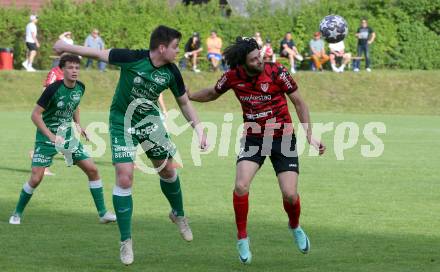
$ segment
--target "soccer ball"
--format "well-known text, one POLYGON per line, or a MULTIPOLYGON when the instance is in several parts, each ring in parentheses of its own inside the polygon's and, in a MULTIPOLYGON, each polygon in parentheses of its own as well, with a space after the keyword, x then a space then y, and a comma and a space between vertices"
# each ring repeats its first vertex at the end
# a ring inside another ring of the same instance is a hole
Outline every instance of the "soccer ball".
POLYGON ((336 43, 341 41, 345 38, 348 33, 348 25, 344 18, 338 15, 327 15, 320 23, 320 31, 325 40, 330 43, 336 43))

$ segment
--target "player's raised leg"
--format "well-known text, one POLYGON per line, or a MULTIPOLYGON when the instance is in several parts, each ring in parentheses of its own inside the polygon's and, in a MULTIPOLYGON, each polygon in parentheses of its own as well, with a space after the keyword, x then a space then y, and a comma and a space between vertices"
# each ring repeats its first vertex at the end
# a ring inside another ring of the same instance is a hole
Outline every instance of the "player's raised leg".
POLYGON ((99 175, 97 167, 91 159, 80 160, 75 164, 87 175, 89 182, 89 186, 96 208, 98 212, 99 218, 100 223, 107 223, 116 221, 116 216, 112 213, 108 211, 105 205, 104 198, 102 181, 99 175))
POLYGON ((29 181, 24 184, 22 189, 15 209, 9 221, 10 224, 14 224, 16 225, 21 223, 21 218, 24 210, 26 206, 30 200, 36 187, 40 184, 42 180, 44 175, 45 167, 32 167, 32 172, 29 181))
POLYGON ((291 171, 284 171, 277 175, 279 183, 283 198, 283 202, 284 208, 288 216, 289 220, 288 227, 294 237, 296 245, 301 253, 307 254, 310 250, 310 242, 308 237, 302 229, 299 224, 299 220, 301 211, 300 198, 297 192, 298 178, 298 173, 291 171))
POLYGON ((237 246, 240 261, 245 264, 250 264, 252 257, 249 244, 249 239, 247 233, 247 217, 249 206, 248 198, 249 194, 249 189, 251 182, 259 168, 259 164, 255 162, 246 160, 242 160, 237 163, 236 171, 236 175, 235 186, 233 194, 233 205, 235 214, 235 218, 237 230, 237 240, 238 238, 237 246))
POLYGON ((133 210, 132 192, 133 176, 133 162, 126 162, 124 163, 115 163, 116 179, 116 183, 113 192, 113 204, 117 219, 117 221, 120 233, 120 258, 122 263, 128 265, 134 262, 131 233, 131 222, 133 210))
POLYGON ((151 159, 153 166, 158 169, 158 173, 160 177, 160 183, 161 189, 163 193, 167 199, 171 207, 171 211, 169 215, 170 220, 178 226, 181 235, 183 239, 189 242, 193 240, 193 236, 187 217, 185 217, 183 205, 183 197, 181 188, 180 183, 180 179, 174 164, 172 158, 164 160, 159 160, 151 159))

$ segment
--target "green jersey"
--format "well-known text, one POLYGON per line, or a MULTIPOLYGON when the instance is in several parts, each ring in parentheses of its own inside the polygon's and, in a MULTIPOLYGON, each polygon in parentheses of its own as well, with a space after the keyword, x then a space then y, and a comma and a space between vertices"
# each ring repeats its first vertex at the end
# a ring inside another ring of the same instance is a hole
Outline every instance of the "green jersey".
POLYGON ((158 105, 158 100, 160 93, 169 88, 176 97, 180 97, 185 93, 185 89, 182 77, 178 69, 175 64, 167 64, 160 67, 155 67, 152 62, 148 50, 112 49, 109 54, 109 63, 121 67, 120 78, 113 99, 110 112, 110 121, 123 124, 125 114, 132 116, 132 123, 138 123, 148 115, 159 116, 158 105))
MULTIPOLYGON (((38 105, 45 109, 42 115, 43 121, 50 131, 55 134, 59 133, 66 138, 71 136, 70 131, 71 124, 75 110, 76 110, 85 91, 85 85, 81 82, 77 81, 73 88, 69 88, 64 85, 64 81, 60 80, 53 83, 46 88, 37 102, 38 105)), ((37 142, 46 142, 50 140, 41 132, 37 128, 36 139, 37 142)))

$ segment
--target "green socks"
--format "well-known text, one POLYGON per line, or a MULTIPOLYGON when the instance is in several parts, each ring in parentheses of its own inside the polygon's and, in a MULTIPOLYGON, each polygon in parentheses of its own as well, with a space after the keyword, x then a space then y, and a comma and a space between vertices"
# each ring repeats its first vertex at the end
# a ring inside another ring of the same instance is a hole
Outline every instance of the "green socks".
POLYGON ((30 186, 28 182, 27 182, 23 185, 23 189, 21 191, 19 199, 16 207, 14 213, 19 215, 20 216, 21 216, 25 208, 32 196, 35 189, 30 186))
POLYGON ((89 181, 90 192, 91 192, 94 202, 98 212, 99 216, 100 217, 104 216, 107 211, 104 201, 103 190, 102 181, 100 180, 96 180, 98 181, 89 181))
POLYGON ((113 192, 113 204, 114 208, 121 237, 119 240, 124 241, 131 238, 131 221, 133 210, 133 204, 131 192, 131 188, 125 189, 115 185, 113 192))
POLYGON ((165 195, 169 202, 171 207, 177 216, 184 216, 183 205, 182 192, 181 190, 179 178, 177 174, 176 175, 176 176, 169 179, 165 179, 161 178, 160 181, 161 189, 164 195, 165 195))

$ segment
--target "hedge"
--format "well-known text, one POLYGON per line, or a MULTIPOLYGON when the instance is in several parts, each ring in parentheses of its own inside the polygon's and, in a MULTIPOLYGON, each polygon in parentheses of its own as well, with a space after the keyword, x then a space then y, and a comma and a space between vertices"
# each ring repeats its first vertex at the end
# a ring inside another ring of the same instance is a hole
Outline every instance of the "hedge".
MULTIPOLYGON (((251 36, 257 31, 261 32, 263 37, 271 38, 276 49, 285 32, 292 31, 299 50, 306 54, 308 43, 323 17, 329 14, 338 14, 344 17, 349 25, 349 35, 346 39, 347 51, 356 52, 356 39, 354 35, 361 18, 367 18, 377 34, 376 42, 371 46, 371 51, 374 67, 413 69, 440 69, 440 53, 439 20, 440 0, 370 0, 366 1, 354 0, 334 0, 306 1, 301 4, 291 4, 288 8, 278 9, 271 8, 268 1, 249 0, 249 16, 245 17, 232 13, 231 17, 224 17, 222 10, 214 0, 207 4, 186 6, 179 3, 171 8, 166 0, 103 0, 87 1, 80 4, 65 0, 53 0, 39 11, 39 38, 42 45, 34 66, 38 68, 49 68, 51 64, 52 46, 60 33, 71 30, 76 44, 82 44, 92 28, 98 28, 107 47, 148 48, 150 32, 160 23, 179 29, 183 34, 182 48, 193 31, 199 31, 204 42, 212 29, 216 30, 226 45, 235 39, 237 35, 251 36)), ((30 11, 9 7, 0 10, 0 47, 13 47, 15 52, 14 66, 19 69, 25 55, 24 34, 30 11)))

